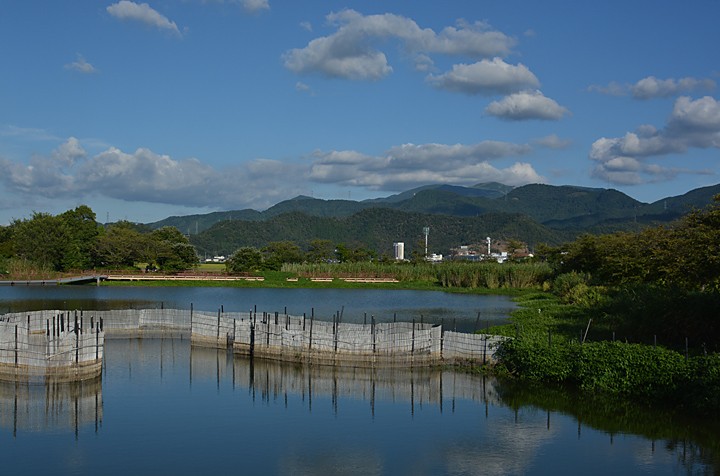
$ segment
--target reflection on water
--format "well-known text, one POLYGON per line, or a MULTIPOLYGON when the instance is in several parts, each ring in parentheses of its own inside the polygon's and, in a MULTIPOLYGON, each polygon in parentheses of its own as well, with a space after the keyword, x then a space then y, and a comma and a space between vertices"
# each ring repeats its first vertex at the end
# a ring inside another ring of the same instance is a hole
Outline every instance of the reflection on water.
POLYGON ((0 427, 12 431, 12 435, 17 435, 18 431, 43 432, 61 430, 72 430, 77 434, 81 427, 92 425, 97 432, 102 423, 103 411, 101 379, 97 378, 89 381, 62 383, 49 381, 44 384, 34 384, 25 382, 9 383, 0 381, 0 427))
POLYGON ((177 287, 33 286, 0 286, 0 313, 47 309, 70 310, 97 310, 154 308, 193 309, 214 312, 221 308, 228 312, 246 312, 255 308, 259 311, 287 313, 295 315, 314 314, 317 319, 330 321, 335 313, 342 314, 343 322, 361 323, 375 317, 376 322, 410 321, 443 324, 445 329, 468 332, 505 321, 516 305, 508 296, 457 294, 434 291, 354 289, 290 289, 211 287, 177 287))
POLYGON ((250 474, 312 475, 341 474, 399 475, 560 474, 700 474, 713 472, 718 435, 710 424, 689 424, 657 410, 631 412, 631 406, 617 407, 596 399, 586 402, 576 396, 553 389, 518 387, 468 374, 439 369, 364 369, 293 365, 237 357, 225 351, 191 346, 187 339, 111 339, 106 342, 106 358, 101 391, 44 389, 2 390, 0 453, 5 473, 47 474, 47 461, 52 461, 54 474, 110 474, 200 474, 223 472, 250 474), (103 430, 93 432, 93 418, 103 430), (35 457, 41 445, 45 458, 35 457))

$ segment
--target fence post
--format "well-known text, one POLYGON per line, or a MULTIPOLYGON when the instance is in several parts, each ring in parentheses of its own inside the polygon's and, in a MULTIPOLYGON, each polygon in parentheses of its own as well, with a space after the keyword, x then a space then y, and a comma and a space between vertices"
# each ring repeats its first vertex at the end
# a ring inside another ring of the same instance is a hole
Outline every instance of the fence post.
POLYGON ((309 345, 308 350, 311 350, 312 348, 313 327, 314 317, 314 307, 311 314, 311 319, 309 333, 309 345))
POLYGON ((15 333, 14 354, 14 359, 15 365, 17 368, 18 364, 18 327, 19 326, 15 325, 15 333))
POLYGON ((255 335, 255 325, 251 320, 250 325, 250 357, 252 358, 254 355, 255 335))
POLYGON ((339 323, 339 313, 337 316, 337 321, 335 326, 334 343, 334 350, 336 354, 337 352, 338 343, 339 323))
POLYGON ((222 310, 218 309, 217 320, 217 330, 216 339, 219 343, 220 326, 220 323, 221 311, 222 310))
POLYGON ((413 317, 412 324, 412 335, 411 350, 411 354, 414 354, 415 344, 415 320, 413 317))
POLYGON ((371 323, 372 343, 373 353, 376 353, 376 344, 375 323, 375 319, 373 314, 371 317, 371 323))

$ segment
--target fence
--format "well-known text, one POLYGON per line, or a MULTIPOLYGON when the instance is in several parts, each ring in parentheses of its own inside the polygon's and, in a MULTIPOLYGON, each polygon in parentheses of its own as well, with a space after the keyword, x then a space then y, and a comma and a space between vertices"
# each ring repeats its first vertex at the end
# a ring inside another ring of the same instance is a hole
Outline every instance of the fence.
POLYGON ((45 380, 60 381, 84 380, 97 377, 101 374, 104 343, 104 335, 101 324, 93 318, 87 320, 81 315, 57 311, 38 311, 24 314, 6 314, 0 318, 0 380, 21 381, 41 381, 45 380))
MULTIPOLYGON (((494 359, 495 350, 503 338, 482 334, 467 334, 443 331, 442 326, 411 322, 376 323, 374 319, 368 324, 343 323, 337 316, 331 321, 321 321, 311 317, 274 313, 241 312, 225 313, 221 308, 215 313, 194 311, 191 306, 190 310, 157 309, 93 311, 91 319, 101 323, 107 338, 150 337, 156 336, 190 338, 194 345, 221 348, 232 348, 236 354, 293 362, 367 367, 382 366, 432 365, 447 362, 465 361, 485 363, 494 359)), ((39 311, 37 319, 47 319, 58 311, 39 311)), ((84 316, 80 312, 80 323, 84 316)))

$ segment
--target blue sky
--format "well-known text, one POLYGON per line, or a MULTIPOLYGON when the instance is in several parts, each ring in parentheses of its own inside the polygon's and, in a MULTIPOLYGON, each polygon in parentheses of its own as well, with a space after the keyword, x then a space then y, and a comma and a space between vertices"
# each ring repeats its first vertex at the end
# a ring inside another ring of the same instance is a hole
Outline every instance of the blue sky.
POLYGON ((33 212, 59 213, 84 203, 95 211, 99 220, 149 222, 169 216, 248 208, 260 210, 300 194, 326 199, 362 199, 385 196, 429 183, 468 185, 493 181, 516 186, 532 183, 614 188, 646 203, 719 182, 720 102, 717 95, 720 78, 720 3, 715 0, 605 2, 448 0, 443 2, 377 1, 159 0, 147 2, 82 0, 72 1, 6 1, 0 2, 0 225, 31 216, 33 212))

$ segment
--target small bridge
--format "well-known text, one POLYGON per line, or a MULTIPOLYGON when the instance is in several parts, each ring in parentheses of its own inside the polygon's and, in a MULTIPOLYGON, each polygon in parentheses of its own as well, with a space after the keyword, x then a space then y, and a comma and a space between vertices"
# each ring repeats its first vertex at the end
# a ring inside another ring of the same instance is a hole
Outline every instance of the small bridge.
POLYGON ((103 280, 107 279, 107 275, 92 275, 90 276, 82 276, 53 279, 31 280, 6 280, 0 281, 0 286, 48 286, 64 284, 88 284, 93 283, 98 284, 103 280))

